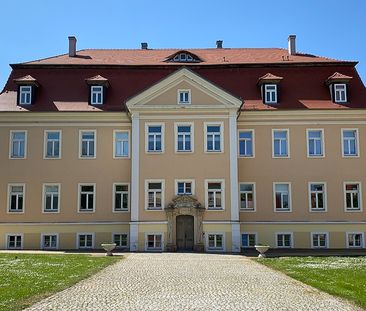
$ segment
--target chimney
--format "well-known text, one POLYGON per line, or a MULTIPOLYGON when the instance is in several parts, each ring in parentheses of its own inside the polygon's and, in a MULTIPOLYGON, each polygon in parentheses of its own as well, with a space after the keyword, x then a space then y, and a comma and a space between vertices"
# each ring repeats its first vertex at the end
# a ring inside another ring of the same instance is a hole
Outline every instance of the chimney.
POLYGON ((142 42, 141 45, 141 49, 146 50, 148 49, 148 43, 144 42, 142 42))
POLYGON ((217 40, 216 43, 216 48, 218 49, 222 49, 223 47, 223 41, 221 40, 217 40))
POLYGON ((289 55, 296 55, 296 35, 289 35, 288 40, 288 51, 289 55))
POLYGON ((75 57, 76 55, 76 41, 77 41, 76 37, 72 36, 70 36, 68 37, 69 41, 69 57, 75 57))

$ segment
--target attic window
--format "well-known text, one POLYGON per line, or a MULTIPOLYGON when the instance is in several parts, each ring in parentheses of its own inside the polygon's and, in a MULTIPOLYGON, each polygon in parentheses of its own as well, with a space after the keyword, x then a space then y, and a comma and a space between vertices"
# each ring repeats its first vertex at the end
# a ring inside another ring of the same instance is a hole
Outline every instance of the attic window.
POLYGON ((263 103, 268 104, 275 104, 279 102, 278 94, 279 84, 283 77, 272 75, 274 74, 268 73, 267 74, 259 78, 258 82, 257 84, 261 87, 261 91, 263 103))
POLYGON ((336 72, 334 74, 327 78, 326 83, 329 87, 331 97, 334 103, 347 103, 348 101, 348 84, 352 77, 336 72))
POLYGON ((19 104, 22 105, 31 104, 32 94, 32 87, 30 86, 20 86, 19 89, 19 104))
POLYGON ((14 79, 14 82, 18 85, 18 89, 17 104, 20 105, 30 105, 34 103, 36 97, 36 93, 37 89, 39 86, 39 84, 36 79, 29 75, 20 78, 14 79))
POLYGON ((89 104, 92 105, 103 105, 105 102, 106 95, 107 89, 109 86, 109 80, 99 75, 96 76, 92 77, 85 80, 89 87, 89 104))
POLYGON ((177 53, 176 54, 169 57, 168 57, 167 61, 172 62, 181 62, 185 63, 196 62, 201 62, 201 60, 196 56, 188 52, 184 52, 186 51, 177 53))

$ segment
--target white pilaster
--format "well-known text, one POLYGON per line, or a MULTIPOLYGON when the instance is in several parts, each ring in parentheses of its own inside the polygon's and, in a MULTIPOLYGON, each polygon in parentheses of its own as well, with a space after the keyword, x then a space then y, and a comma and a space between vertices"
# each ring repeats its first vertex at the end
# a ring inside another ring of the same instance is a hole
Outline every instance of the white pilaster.
POLYGON ((236 253, 239 252, 240 252, 240 243, 241 245, 240 236, 240 223, 238 222, 234 223, 232 223, 232 252, 236 253))

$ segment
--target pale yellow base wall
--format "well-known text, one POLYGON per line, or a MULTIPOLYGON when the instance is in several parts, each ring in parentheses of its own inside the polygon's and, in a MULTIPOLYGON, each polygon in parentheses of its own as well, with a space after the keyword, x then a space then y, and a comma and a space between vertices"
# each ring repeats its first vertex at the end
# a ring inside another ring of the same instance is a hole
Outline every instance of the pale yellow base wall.
POLYGON ((293 248, 311 248, 311 233, 320 232, 324 232, 328 233, 329 248, 334 248, 338 249, 347 248, 346 239, 346 232, 353 233, 351 232, 363 233, 365 236, 366 228, 366 224, 241 224, 240 229, 242 233, 257 233, 257 243, 262 244, 267 244, 276 249, 276 233, 284 232, 293 233, 293 248))

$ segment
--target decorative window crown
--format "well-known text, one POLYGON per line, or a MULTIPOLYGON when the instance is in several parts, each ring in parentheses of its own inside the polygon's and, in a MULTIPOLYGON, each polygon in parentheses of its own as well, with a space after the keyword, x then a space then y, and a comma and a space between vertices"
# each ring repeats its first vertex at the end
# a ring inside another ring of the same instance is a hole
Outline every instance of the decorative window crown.
POLYGON ((193 63, 202 62, 202 60, 197 56, 187 51, 180 51, 168 57, 166 61, 169 62, 188 63, 193 63))

